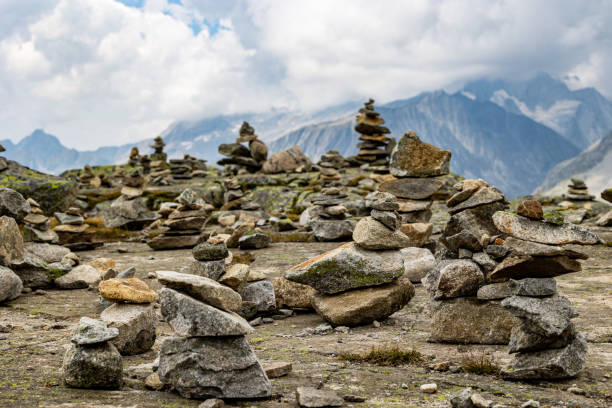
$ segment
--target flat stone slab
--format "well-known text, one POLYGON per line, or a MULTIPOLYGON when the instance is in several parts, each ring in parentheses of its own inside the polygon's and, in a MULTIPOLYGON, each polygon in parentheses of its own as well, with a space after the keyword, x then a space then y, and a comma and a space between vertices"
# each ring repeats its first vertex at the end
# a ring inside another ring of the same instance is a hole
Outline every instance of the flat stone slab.
POLYGON ((82 317, 80 320, 76 330, 71 340, 74 343, 80 345, 88 345, 102 343, 116 338, 119 334, 119 330, 116 328, 109 328, 104 321, 87 317, 82 317))
POLYGON ((522 296, 513 296, 503 300, 501 304, 513 314, 521 319, 527 326, 530 331, 546 336, 558 336, 562 334, 571 323, 571 319, 578 316, 578 313, 567 298, 561 296, 557 296, 548 298, 537 298, 522 296))
POLYGON ((503 280, 508 278, 512 279, 535 278, 548 278, 581 271, 582 267, 579 262, 566 256, 542 257, 535 257, 516 255, 513 254, 507 257, 495 267, 495 269, 489 274, 489 278, 493 281, 503 280))
MULTIPOLYGON (((443 185, 442 181, 436 178, 401 178, 399 179, 385 181, 379 185, 378 190, 383 192, 387 192, 392 194, 399 198, 415 200, 424 200, 431 197, 440 190, 443 185)), ((415 209, 409 209, 416 212, 416 208, 422 207, 423 203, 414 203, 415 209)), ((401 209, 402 204, 400 200, 398 203, 401 209)), ((424 209, 428 208, 426 205, 424 209)))
POLYGON ((344 399, 337 394, 336 392, 328 390, 319 389, 312 387, 298 387, 296 391, 296 399, 300 407, 309 408, 339 407, 344 405, 344 399))

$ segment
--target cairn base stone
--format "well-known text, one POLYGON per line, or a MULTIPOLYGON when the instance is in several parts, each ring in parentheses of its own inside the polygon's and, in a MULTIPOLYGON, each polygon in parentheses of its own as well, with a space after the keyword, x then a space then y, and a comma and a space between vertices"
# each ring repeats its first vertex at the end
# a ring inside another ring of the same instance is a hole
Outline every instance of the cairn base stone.
POLYGON ((143 353, 151 349, 156 339, 156 328, 158 320, 152 305, 126 304, 114 304, 106 309, 101 313, 100 318, 108 324, 108 327, 116 327, 119 331, 119 335, 111 341, 117 348, 122 355, 131 355, 143 353))
POLYGON ((75 388, 116 389, 120 388, 122 384, 122 363, 121 356, 116 348, 111 343, 102 343, 93 345, 83 346, 79 346, 75 344, 71 344, 65 355, 62 369, 64 382, 67 386, 75 388))

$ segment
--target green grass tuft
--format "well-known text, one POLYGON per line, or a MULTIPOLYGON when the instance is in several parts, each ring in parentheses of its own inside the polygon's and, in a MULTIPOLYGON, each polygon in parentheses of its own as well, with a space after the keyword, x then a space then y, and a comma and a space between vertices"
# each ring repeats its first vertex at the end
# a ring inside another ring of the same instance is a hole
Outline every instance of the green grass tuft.
POLYGON ((467 373, 479 374, 484 375, 496 375, 499 373, 500 369, 494 360, 491 359, 483 353, 480 356, 470 355, 462 360, 461 363, 462 370, 467 373))
POLYGON ((369 363, 384 366, 394 366, 410 364, 411 365, 416 365, 421 364, 424 360, 424 356, 419 352, 413 349, 408 351, 401 350, 395 346, 394 347, 384 348, 379 348, 373 347, 369 353, 364 355, 349 353, 342 353, 339 357, 341 360, 358 363, 369 363))

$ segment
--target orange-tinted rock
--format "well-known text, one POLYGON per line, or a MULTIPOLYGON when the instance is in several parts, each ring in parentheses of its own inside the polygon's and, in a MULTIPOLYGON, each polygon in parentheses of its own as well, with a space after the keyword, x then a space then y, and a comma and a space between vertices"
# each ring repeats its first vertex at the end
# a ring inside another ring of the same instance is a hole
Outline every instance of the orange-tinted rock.
POLYGON ((517 209, 517 213, 522 216, 537 220, 541 220, 543 217, 543 211, 542 206, 540 202, 536 200, 525 200, 519 204, 517 209))
POLYGON ((100 294, 106 300, 117 303, 123 302, 134 303, 150 303, 156 300, 156 293, 149 288, 146 283, 139 279, 135 278, 115 278, 100 282, 99 286, 100 294))

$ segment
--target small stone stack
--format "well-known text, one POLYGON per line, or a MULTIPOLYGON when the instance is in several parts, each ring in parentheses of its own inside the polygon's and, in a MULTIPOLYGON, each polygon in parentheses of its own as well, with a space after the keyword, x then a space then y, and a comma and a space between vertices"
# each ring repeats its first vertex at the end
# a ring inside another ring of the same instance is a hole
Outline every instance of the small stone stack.
POLYGON ((353 233, 353 241, 292 268, 284 277, 291 281, 311 286, 319 292, 312 297, 312 304, 318 314, 334 325, 353 326, 365 324, 384 319, 404 307, 414 294, 414 287, 408 279, 404 279, 404 262, 400 249, 410 245, 410 239, 399 230, 399 217, 395 212, 399 205, 393 195, 379 192, 376 197, 371 197, 369 204, 372 209, 372 215, 361 220, 357 224, 353 233))
POLYGON ((374 99, 370 98, 368 102, 364 103, 364 108, 359 109, 359 115, 357 115, 357 124, 354 129, 360 134, 359 139, 362 142, 357 145, 359 149, 356 159, 360 163, 368 164, 369 168, 377 172, 384 173, 388 172, 389 157, 394 145, 394 139, 383 135, 391 133, 387 127, 381 126, 386 122, 374 108, 374 99))
POLYGON ((588 189, 584 181, 579 179, 571 178, 571 184, 568 185, 568 194, 564 197, 571 201, 589 201, 594 200, 594 196, 589 194, 588 189))
POLYGON ((170 172, 167 168, 167 154, 163 150, 165 144, 161 136, 157 136, 154 140, 154 143, 150 147, 154 149, 154 153, 150 154, 150 158, 151 176, 153 178, 161 176, 165 176, 170 174, 170 172))
POLYGON ((313 231, 316 239, 320 241, 332 241, 344 239, 352 236, 354 225, 351 221, 347 219, 347 209, 344 205, 344 200, 348 196, 338 187, 326 187, 322 189, 321 193, 312 199, 312 206, 308 208, 304 211, 304 219, 300 221, 313 231))
POLYGON ((183 159, 170 159, 170 169, 173 179, 178 180, 192 179, 194 177, 206 177, 206 161, 197 159, 187 154, 185 154, 183 159))
POLYGON ((245 121, 242 125, 239 132, 239 136, 233 144, 221 144, 218 149, 219 153, 228 157, 220 160, 218 164, 226 167, 231 174, 236 174, 240 171, 255 172, 261 169, 263 164, 267 160, 268 149, 264 142, 258 139, 253 128, 245 121), (240 143, 250 143, 248 148, 240 143))
POLYGON ((197 197, 194 191, 190 189, 185 189, 176 200, 179 206, 168 215, 167 220, 163 222, 164 232, 150 240, 146 243, 155 250, 187 248, 192 248, 197 244, 200 239, 201 233, 201 228, 214 208, 197 197))
POLYGON ((118 329, 118 336, 110 341, 122 355, 132 355, 144 353, 152 348, 156 338, 157 317, 152 304, 156 298, 156 293, 149 288, 146 283, 139 279, 133 278, 114 278, 102 281, 99 285, 100 296, 113 304, 102 312, 100 317, 109 327, 118 329))
POLYGON ((133 147, 130 151, 128 162, 128 165, 134 167, 138 166, 140 163, 141 158, 138 147, 133 147))
POLYGON ((335 148, 322 156, 317 164, 320 168, 319 180, 324 187, 340 185, 341 177, 340 170, 348 165, 346 161, 335 148))
POLYGON ((183 397, 196 399, 215 398, 240 399, 263 398, 271 395, 271 384, 264 370, 250 346, 245 336, 253 331, 248 322, 236 314, 242 306, 241 296, 231 289, 205 277, 167 271, 157 271, 158 282, 166 286, 158 293, 162 315, 178 336, 164 340, 160 348, 158 375, 162 383, 173 388, 183 397))
POLYGON ((224 181, 225 192, 223 196, 223 200, 225 205, 233 208, 240 208, 241 200, 244 195, 242 188, 237 178, 233 177, 225 180, 224 181))
POLYGON ((492 217, 494 224, 505 237, 494 249, 503 248, 507 254, 487 276, 487 280, 494 283, 481 287, 477 294, 479 298, 503 299, 500 304, 520 321, 512 329, 509 341, 509 351, 514 355, 509 365, 502 370, 502 376, 509 379, 530 380, 548 380, 575 377, 582 369, 586 361, 587 344, 583 335, 577 331, 571 320, 578 315, 567 298, 559 295, 554 277, 582 270, 578 259, 587 259, 586 255, 559 245, 570 243, 588 245, 601 243, 601 239, 588 230, 572 224, 552 224, 543 220, 541 207, 537 201, 530 200, 520 204, 517 211, 518 215, 502 211, 496 212, 492 217))
POLYGON ((131 172, 129 176, 124 176, 122 181, 123 186, 120 193, 130 199, 137 197, 142 196, 146 183, 146 179, 138 168, 131 172))
POLYGON ((23 219, 24 225, 23 233, 25 242, 59 243, 59 238, 56 232, 50 229, 50 219, 45 216, 39 204, 33 198, 28 198, 27 201, 30 205, 30 213, 23 219))
POLYGON ((55 218, 57 219, 60 225, 57 226, 52 230, 58 235, 60 244, 69 248, 74 249, 94 248, 102 243, 94 243, 93 240, 94 233, 90 231, 89 225, 85 223, 80 209, 75 207, 70 207, 65 213, 59 212, 54 213, 55 218))
POLYGON ((206 241, 198 244, 192 249, 192 253, 194 260, 185 268, 185 272, 192 274, 202 276, 217 281, 221 278, 226 271, 226 259, 231 256, 223 239, 218 236, 213 236, 206 241))
POLYGON ((110 341, 116 338, 119 334, 118 328, 110 328, 102 321, 83 316, 72 338, 72 342, 64 356, 62 369, 65 386, 76 388, 111 389, 119 389, 123 382, 123 370, 121 356, 117 349, 110 341))
POLYGON ((151 170, 151 160, 148 155, 143 155, 141 156, 140 157, 140 165, 142 168, 144 174, 150 174, 151 170))
POLYGON ((90 165, 86 164, 83 169, 83 172, 79 176, 79 180, 80 184, 84 187, 101 187, 101 182, 100 178, 95 175, 90 165))

